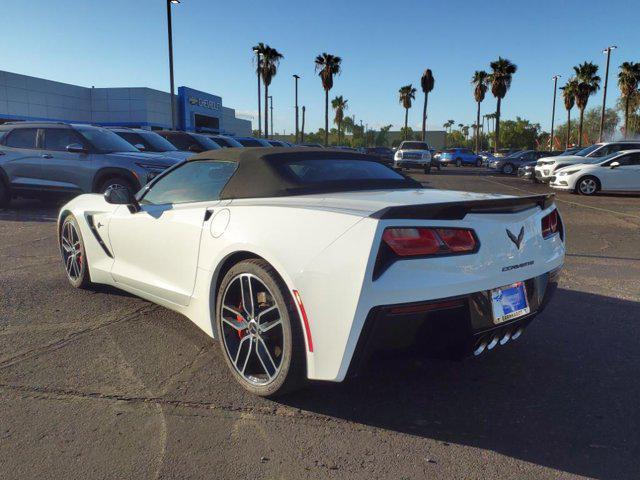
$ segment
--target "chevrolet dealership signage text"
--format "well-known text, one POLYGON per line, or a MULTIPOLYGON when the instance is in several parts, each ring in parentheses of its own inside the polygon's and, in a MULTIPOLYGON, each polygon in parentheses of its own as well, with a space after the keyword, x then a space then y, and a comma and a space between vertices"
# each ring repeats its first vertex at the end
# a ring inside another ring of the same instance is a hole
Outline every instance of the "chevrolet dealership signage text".
POLYGON ((190 105, 196 105, 205 108, 213 110, 221 110, 221 102, 213 100, 204 99, 190 96, 188 100, 190 105))

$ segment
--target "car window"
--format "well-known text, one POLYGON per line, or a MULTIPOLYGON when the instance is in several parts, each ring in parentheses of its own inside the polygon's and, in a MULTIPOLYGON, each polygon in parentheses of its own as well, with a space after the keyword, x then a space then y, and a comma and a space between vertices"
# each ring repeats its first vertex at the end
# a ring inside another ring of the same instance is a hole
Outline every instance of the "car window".
POLYGON ((245 147, 262 147, 263 145, 258 140, 254 139, 238 139, 239 142, 245 147))
POLYGON ((35 149, 36 147, 37 129, 25 128, 19 128, 21 129, 16 129, 10 132, 7 137, 6 144, 9 147, 18 148, 22 148, 35 149))
POLYGON ((624 155, 613 159, 611 163, 618 162, 622 166, 633 166, 640 165, 640 153, 632 153, 624 155))
POLYGON ((54 129, 46 128, 44 131, 44 150, 61 151, 66 151, 66 146, 73 144, 78 144, 85 146, 83 140, 74 130, 55 128, 54 129))
POLYGON ((77 130, 80 134, 98 153, 129 152, 139 152, 136 148, 125 140, 110 130, 94 127, 77 127, 77 130))
POLYGON ((210 201, 219 199, 220 192, 237 168, 237 162, 209 161, 191 161, 171 171, 154 183, 141 200, 141 203, 154 204, 171 204, 210 201))
POLYGON ((361 160, 319 159, 308 159, 304 160, 293 160, 279 164, 300 180, 306 183, 317 183, 356 180, 404 180, 402 176, 393 170, 377 162, 361 160))
POLYGON ((208 137, 203 135, 197 134, 192 134, 195 139, 200 145, 204 150, 214 150, 222 148, 215 141, 208 137))
POLYGON ((172 132, 161 135, 165 138, 179 150, 188 151, 190 146, 198 144, 192 137, 187 134, 172 132))
POLYGON ((610 144, 604 146, 600 149, 594 152, 590 155, 593 158, 603 157, 612 153, 618 152, 619 151, 625 149, 626 145, 618 144, 610 144))
POLYGON ((152 132, 145 133, 139 132, 121 131, 115 133, 132 145, 142 144, 145 148, 145 151, 152 152, 156 152, 177 151, 176 147, 159 135, 152 132))

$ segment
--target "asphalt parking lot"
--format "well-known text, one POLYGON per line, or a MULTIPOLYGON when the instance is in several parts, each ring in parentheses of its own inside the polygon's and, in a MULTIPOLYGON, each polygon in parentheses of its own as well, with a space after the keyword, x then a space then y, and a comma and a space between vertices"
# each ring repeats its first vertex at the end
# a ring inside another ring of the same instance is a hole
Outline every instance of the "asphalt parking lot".
MULTIPOLYGON (((581 197, 561 192, 557 201, 567 229, 568 254, 561 284, 552 304, 519 339, 480 359, 455 362, 378 357, 360 378, 345 384, 314 384, 302 392, 273 402, 248 395, 233 381, 214 342, 182 316, 107 287, 95 292, 73 290, 67 283, 56 247, 55 207, 21 200, 0 215, 0 477, 10 479, 55 478, 222 478, 226 479, 375 478, 410 479, 435 478, 592 478, 628 479, 640 477, 640 360, 640 196, 581 197)), ((549 190, 515 178, 488 174, 481 169, 451 167, 429 175, 415 175, 429 187, 522 195, 549 190)))

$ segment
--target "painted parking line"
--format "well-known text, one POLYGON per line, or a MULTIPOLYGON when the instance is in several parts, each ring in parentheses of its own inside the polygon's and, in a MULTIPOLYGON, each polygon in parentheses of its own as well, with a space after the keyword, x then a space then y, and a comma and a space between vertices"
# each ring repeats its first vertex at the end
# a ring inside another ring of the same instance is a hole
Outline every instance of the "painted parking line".
MULTIPOLYGON (((614 214, 624 216, 640 219, 640 215, 636 215, 624 212, 621 212, 604 208, 587 205, 577 202, 566 200, 559 198, 556 194, 556 201, 572 205, 614 214)), ((491 180, 484 176, 479 176, 485 181, 497 184, 513 189, 525 192, 531 194, 538 195, 541 193, 539 192, 532 191, 517 187, 497 181, 491 180)))

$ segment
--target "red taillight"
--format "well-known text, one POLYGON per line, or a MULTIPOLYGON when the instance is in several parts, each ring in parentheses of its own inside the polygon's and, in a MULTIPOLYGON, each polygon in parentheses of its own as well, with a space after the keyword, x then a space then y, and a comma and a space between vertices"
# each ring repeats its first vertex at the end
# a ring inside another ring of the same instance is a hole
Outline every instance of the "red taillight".
POLYGON ((397 256, 418 256, 473 252, 477 245, 473 230, 463 229, 439 228, 388 228, 384 231, 382 239, 397 256))
POLYGON ((545 239, 559 232, 559 223, 558 214, 555 208, 551 213, 542 218, 541 222, 542 230, 542 234, 545 239))

